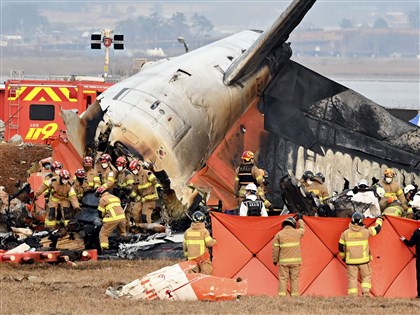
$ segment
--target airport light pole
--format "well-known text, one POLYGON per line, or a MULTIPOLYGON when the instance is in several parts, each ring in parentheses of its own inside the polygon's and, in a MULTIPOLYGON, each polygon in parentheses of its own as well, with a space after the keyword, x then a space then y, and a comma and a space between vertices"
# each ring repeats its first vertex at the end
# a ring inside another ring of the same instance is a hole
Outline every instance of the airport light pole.
POLYGON ((108 77, 109 65, 109 49, 113 43, 115 50, 124 50, 124 35, 116 34, 112 37, 112 34, 114 34, 114 30, 108 29, 102 29, 100 34, 91 34, 91 49, 101 49, 102 43, 105 48, 105 53, 104 72, 103 76, 104 78, 108 77))
POLYGON ((178 42, 183 44, 186 52, 186 54, 189 50, 187 43, 186 43, 184 38, 183 37, 179 37, 177 38, 178 42))

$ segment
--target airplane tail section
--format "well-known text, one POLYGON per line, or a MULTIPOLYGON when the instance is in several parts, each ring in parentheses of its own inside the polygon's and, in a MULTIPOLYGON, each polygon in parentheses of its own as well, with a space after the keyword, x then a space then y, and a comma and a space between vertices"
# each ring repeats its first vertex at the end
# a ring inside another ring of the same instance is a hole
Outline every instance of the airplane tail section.
POLYGON ((254 44, 243 54, 239 58, 235 60, 227 70, 224 76, 224 82, 226 85, 230 85, 242 77, 256 70, 271 53, 279 48, 281 48, 293 30, 301 21, 305 15, 310 9, 316 0, 294 0, 273 24, 270 28, 263 32, 254 44))

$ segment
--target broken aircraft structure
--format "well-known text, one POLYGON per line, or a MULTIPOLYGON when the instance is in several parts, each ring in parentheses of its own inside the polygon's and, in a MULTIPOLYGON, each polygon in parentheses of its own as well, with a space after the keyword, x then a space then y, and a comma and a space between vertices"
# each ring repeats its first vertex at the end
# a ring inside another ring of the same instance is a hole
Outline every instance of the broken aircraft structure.
POLYGON ((393 116, 382 107, 359 94, 291 60, 292 50, 287 41, 289 35, 316 1, 294 0, 268 30, 263 32, 247 30, 179 56, 146 64, 139 73, 114 85, 100 95, 81 117, 72 112, 63 112, 69 139, 80 156, 96 150, 137 157, 154 163, 155 170, 167 175, 178 197, 185 202, 190 192, 187 185, 191 179, 195 183, 213 188, 210 205, 222 200, 225 208, 236 207, 233 189, 234 168, 240 163, 240 155, 244 149, 256 152, 260 166, 267 170, 271 184, 268 195, 277 207, 283 205, 278 179, 288 172, 299 176, 306 169, 324 172, 330 191, 341 191, 345 177, 352 185, 362 178, 380 177, 382 168, 391 167, 397 168, 401 182, 419 181, 420 169, 420 128, 393 116))

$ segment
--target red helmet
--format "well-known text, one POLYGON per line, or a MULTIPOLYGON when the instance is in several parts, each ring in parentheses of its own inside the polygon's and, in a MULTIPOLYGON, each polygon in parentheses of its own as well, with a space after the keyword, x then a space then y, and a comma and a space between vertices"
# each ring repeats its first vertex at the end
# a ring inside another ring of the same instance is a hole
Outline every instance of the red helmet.
POLYGON ((60 169, 59 176, 61 179, 65 179, 69 180, 70 178, 70 174, 67 170, 63 169, 61 171, 60 169))
POLYGON ((127 162, 126 158, 123 156, 121 156, 117 158, 115 165, 118 166, 126 166, 127 162))
POLYGON ((97 188, 96 193, 95 191, 95 195, 100 196, 106 191, 106 188, 105 188, 101 186, 102 187, 97 188))
POLYGON ((105 153, 104 155, 103 153, 100 157, 100 162, 102 163, 106 163, 111 161, 112 159, 110 155, 105 153))
POLYGON ((94 162, 92 157, 88 156, 86 156, 83 160, 83 165, 93 165, 93 161, 94 162))
POLYGON ((134 160, 132 161, 131 161, 129 165, 129 169, 132 171, 138 167, 140 166, 140 164, 138 160, 134 160))
POLYGON ((80 178, 84 178, 86 177, 86 173, 84 169, 77 169, 75 173, 76 177, 80 178))
POLYGON ((51 165, 51 170, 53 171, 57 170, 61 170, 63 167, 62 163, 57 161, 54 161, 51 165))
POLYGON ((242 155, 242 160, 249 162, 250 160, 254 158, 254 153, 250 151, 244 151, 242 155))

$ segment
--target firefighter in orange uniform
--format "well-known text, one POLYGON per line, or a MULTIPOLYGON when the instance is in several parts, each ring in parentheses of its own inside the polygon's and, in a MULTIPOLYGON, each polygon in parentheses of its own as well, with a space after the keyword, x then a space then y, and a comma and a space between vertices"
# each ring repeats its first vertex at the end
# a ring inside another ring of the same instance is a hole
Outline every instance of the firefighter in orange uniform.
POLYGON ((368 239, 372 236, 376 235, 380 232, 383 221, 381 217, 377 218, 375 226, 367 228, 363 225, 364 215, 356 211, 352 216, 349 228, 342 233, 339 242, 339 248, 340 256, 347 265, 348 281, 348 296, 358 296, 358 277, 359 271, 361 276, 361 285, 363 297, 369 297, 369 292, 371 288, 371 269, 370 262, 371 258, 368 239))
POLYGON ((381 210, 383 211, 387 205, 387 199, 390 197, 397 197, 403 207, 407 211, 409 207, 408 206, 404 194, 404 192, 399 183, 395 180, 396 175, 395 171, 390 168, 384 169, 384 178, 378 183, 383 187, 385 191, 384 199, 383 197, 380 202, 381 210))
POLYGON ((55 229, 59 219, 63 220, 66 226, 72 215, 71 212, 70 207, 70 203, 76 211, 80 211, 80 207, 74 190, 70 183, 69 184, 70 174, 67 170, 63 169, 59 172, 59 176, 51 178, 47 183, 43 183, 36 193, 35 198, 36 198, 49 189, 48 214, 45 220, 45 227, 51 229, 55 229))
POLYGON ((101 183, 101 187, 111 191, 114 186, 117 174, 113 167, 111 163, 112 159, 110 155, 105 153, 99 157, 100 166, 97 170, 101 183))
POLYGON ((91 189, 87 180, 86 173, 84 169, 77 169, 75 173, 74 181, 73 184, 73 188, 80 203, 85 193, 85 192, 91 189))
POLYGON ((124 211, 119 198, 111 194, 103 187, 99 187, 96 191, 96 195, 100 198, 98 206, 98 210, 102 213, 102 225, 99 236, 101 250, 109 249, 109 235, 117 228, 120 236, 124 237, 126 236, 125 217, 124 211))
POLYGON ((194 260, 198 266, 198 270, 192 270, 199 273, 211 275, 213 270, 209 252, 208 248, 212 247, 216 244, 216 240, 211 237, 209 231, 205 227, 205 215, 200 211, 196 211, 192 216, 193 221, 189 229, 185 232, 184 237, 183 248, 185 257, 189 260, 194 260))
POLYGON ((94 162, 93 158, 90 156, 86 156, 83 160, 83 168, 86 174, 86 182, 88 183, 88 187, 85 191, 93 191, 97 189, 101 184, 101 181, 95 168, 93 168, 94 162))
POLYGON ((299 296, 299 273, 302 261, 301 254, 301 239, 303 236, 305 230, 305 226, 302 218, 302 214, 298 213, 298 220, 299 228, 296 230, 296 220, 292 217, 286 218, 282 223, 282 228, 274 237, 272 245, 272 255, 273 263, 275 266, 279 265, 279 276, 278 295, 282 297, 287 295, 287 286, 290 276, 290 288, 291 296, 299 296))
POLYGON ((135 177, 134 181, 136 182, 130 194, 130 198, 135 201, 132 210, 133 219, 136 224, 142 222, 142 215, 146 216, 146 223, 152 223, 152 213, 156 206, 156 202, 159 198, 157 190, 161 186, 156 177, 152 171, 148 169, 149 164, 145 162, 132 161, 129 167, 132 172, 135 172, 135 177))

